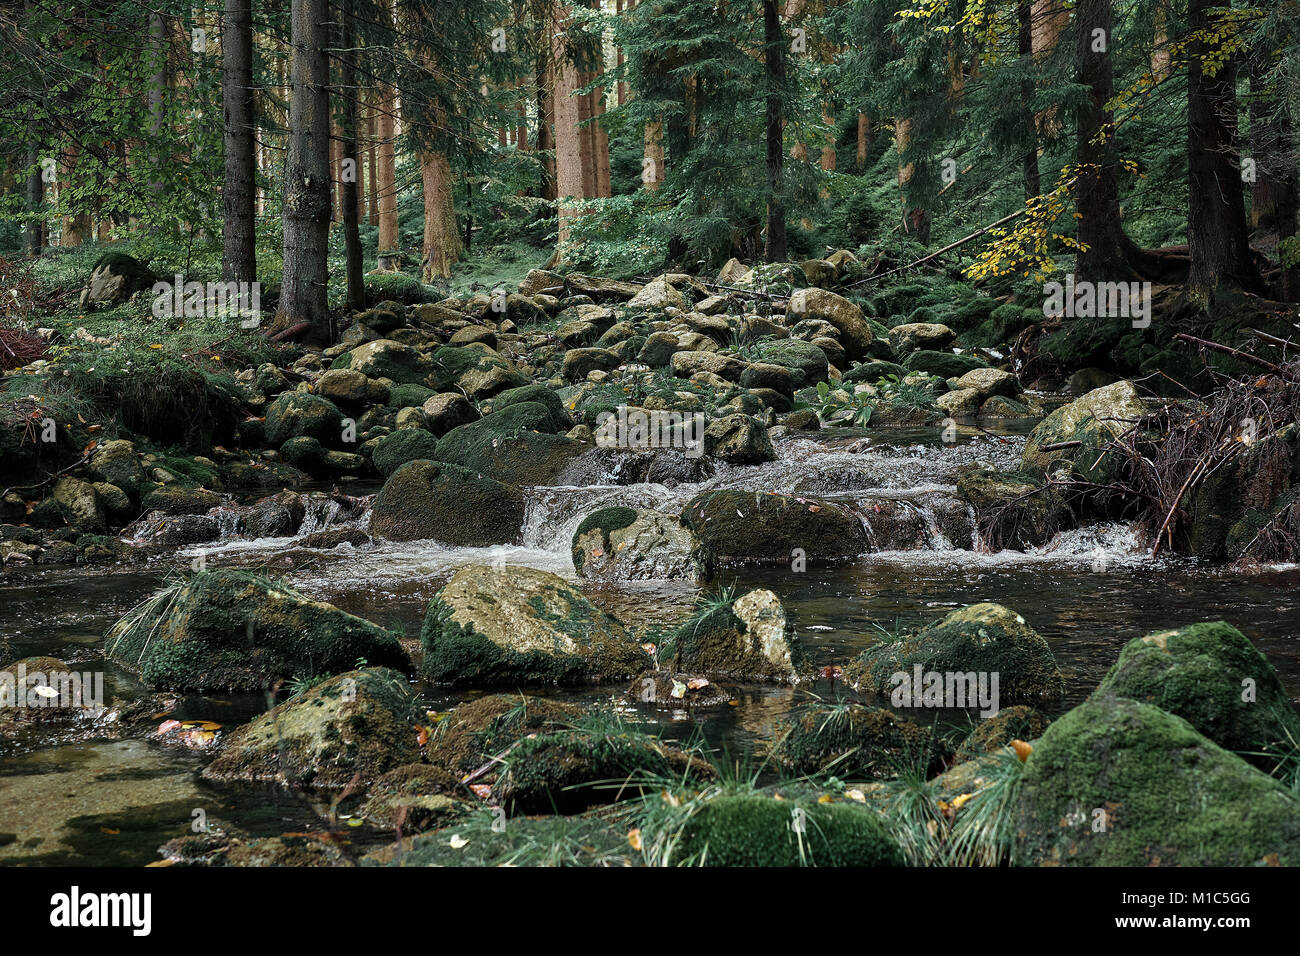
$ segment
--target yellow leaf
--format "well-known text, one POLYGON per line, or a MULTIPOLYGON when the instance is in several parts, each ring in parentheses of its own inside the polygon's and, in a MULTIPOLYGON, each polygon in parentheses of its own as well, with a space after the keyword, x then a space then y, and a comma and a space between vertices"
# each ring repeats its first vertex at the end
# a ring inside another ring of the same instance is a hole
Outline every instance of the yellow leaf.
POLYGON ((635 850, 639 852, 643 849, 641 831, 638 827, 629 831, 627 839, 630 846, 635 850))

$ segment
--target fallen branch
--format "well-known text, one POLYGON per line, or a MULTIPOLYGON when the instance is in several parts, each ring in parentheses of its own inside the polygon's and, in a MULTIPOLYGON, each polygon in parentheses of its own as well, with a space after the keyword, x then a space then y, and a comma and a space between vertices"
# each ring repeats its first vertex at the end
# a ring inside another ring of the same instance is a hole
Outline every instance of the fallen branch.
POLYGON ((969 235, 952 243, 909 264, 880 274, 867 277, 848 284, 845 288, 852 288, 870 282, 879 280, 895 274, 913 269, 930 261, 947 252, 959 247, 972 240, 1003 224, 1024 214, 1025 210, 1021 209, 990 224, 985 226, 969 235))
POLYGON ((1180 332, 1175 334, 1174 338, 1234 357, 1246 362, 1266 369, 1276 374, 1285 376, 1286 372, 1282 367, 1258 357, 1229 346, 1203 339, 1180 332))

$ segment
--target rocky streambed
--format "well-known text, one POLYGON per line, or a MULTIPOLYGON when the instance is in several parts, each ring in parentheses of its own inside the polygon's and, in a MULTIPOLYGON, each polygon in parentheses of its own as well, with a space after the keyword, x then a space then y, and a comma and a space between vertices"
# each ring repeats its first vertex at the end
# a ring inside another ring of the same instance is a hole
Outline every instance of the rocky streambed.
POLYGON ((339 346, 240 373, 242 423, 205 454, 180 457, 123 437, 95 444, 35 502, 5 499, 12 520, 1 528, 0 635, 24 701, 62 700, 55 674, 101 674, 104 694, 92 707, 5 707, 0 724, 0 862, 218 865, 440 863, 718 864, 1291 863, 1300 847, 1300 801, 1294 796, 1300 568, 1253 553, 1252 528, 1289 507, 1292 431, 1262 441, 1271 470, 1242 468, 1188 519, 1200 554, 1250 558, 1233 565, 1153 550, 1118 488, 1120 455, 1153 401, 1123 380, 1061 396, 1023 390, 1015 374, 938 323, 878 322, 832 291, 805 287, 776 315, 670 275, 641 286, 534 274, 506 299, 381 306, 359 316, 339 346), (600 429, 628 409, 677 414, 663 443, 601 437, 600 429))

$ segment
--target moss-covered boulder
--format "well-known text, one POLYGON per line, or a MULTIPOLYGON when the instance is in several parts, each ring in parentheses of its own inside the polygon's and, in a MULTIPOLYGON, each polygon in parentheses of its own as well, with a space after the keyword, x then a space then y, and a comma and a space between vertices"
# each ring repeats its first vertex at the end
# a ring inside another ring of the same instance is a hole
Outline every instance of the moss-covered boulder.
POLYGON ((872 707, 854 702, 814 700, 792 711, 785 732, 773 745, 772 754, 776 761, 789 772, 801 775, 831 774, 842 779, 891 778, 919 768, 928 777, 940 771, 951 754, 949 748, 932 730, 883 708, 872 707))
POLYGON ((1022 550, 1043 545, 1059 531, 1073 524, 1073 517, 1060 494, 1047 484, 1041 476, 1025 473, 1004 473, 992 470, 970 469, 959 475, 956 487, 957 495, 974 509, 977 527, 985 544, 994 551, 1008 548, 1022 550))
POLYGON ((807 676, 808 660, 776 594, 766 589, 757 589, 720 604, 708 603, 677 629, 661 651, 661 659, 673 661, 673 671, 701 674, 707 677, 748 681, 797 682, 807 676))
POLYGON ((860 307, 844 297, 821 288, 807 288, 794 291, 787 304, 787 318, 793 320, 820 320, 830 323, 838 331, 840 344, 851 359, 859 359, 866 356, 872 343, 873 335, 860 307))
POLYGON ((572 427, 573 422, 559 394, 553 389, 543 384, 532 384, 504 391, 482 402, 480 410, 483 415, 488 415, 522 403, 537 403, 548 409, 550 414, 548 419, 538 419, 546 422, 545 427, 538 429, 560 434, 568 431, 572 427))
POLYGON ((270 781, 321 789, 363 789, 386 771, 418 760, 417 731, 413 723, 417 703, 406 678, 398 672, 382 668, 368 668, 337 675, 288 700, 231 733, 217 758, 203 772, 207 779, 221 781, 270 781))
POLYGON ((632 731, 614 720, 609 726, 590 729, 580 727, 526 737, 501 758, 506 765, 493 786, 493 797, 512 814, 577 813, 595 806, 638 797, 661 789, 665 780, 682 783, 701 782, 714 778, 714 768, 693 755, 647 734, 632 731))
POLYGON ((422 406, 427 428, 436 436, 441 436, 461 425, 468 424, 481 418, 480 413, 461 393, 444 392, 436 394, 426 400, 422 406))
POLYGON ((894 354, 901 359, 921 350, 940 352, 946 351, 956 338, 953 330, 943 324, 930 322, 908 322, 893 327, 889 333, 889 341, 894 354))
POLYGON ((1295 536, 1285 529, 1296 527, 1300 516, 1300 425, 1291 423, 1243 448, 1238 454, 1215 468, 1199 482, 1185 505, 1190 518, 1183 524, 1186 551, 1198 557, 1209 559, 1235 559, 1248 555, 1265 562, 1291 562, 1298 557, 1295 536))
POLYGON ((99 480, 113 484, 127 493, 133 500, 137 500, 146 477, 133 442, 119 439, 106 442, 94 450, 89 462, 92 475, 99 480))
POLYGON ((429 359, 414 347, 389 339, 379 339, 361 345, 337 358, 333 364, 333 368, 346 368, 360 373, 370 379, 386 379, 395 384, 430 384, 429 379, 433 368, 429 359))
POLYGON ((303 437, 315 438, 323 444, 332 447, 339 443, 342 433, 342 414, 334 403, 320 395, 304 392, 295 391, 284 393, 275 399, 267 409, 265 423, 265 440, 269 444, 277 447, 290 438, 303 437))
POLYGON ((375 469, 386 477, 390 475, 405 463, 419 459, 434 459, 436 455, 438 440, 432 433, 421 428, 400 428, 395 431, 379 438, 372 451, 372 459, 375 469))
POLYGON ((793 373, 796 386, 803 387, 813 386, 828 379, 829 362, 826 353, 818 346, 800 339, 787 338, 763 343, 757 348, 763 362, 778 365, 788 369, 793 373))
POLYGON ((582 577, 606 580, 700 579, 709 576, 714 560, 677 517, 648 510, 615 506, 599 509, 584 518, 574 533, 571 548, 574 567, 582 577))
POLYGON ((1278 756, 1300 742, 1300 720, 1271 662, 1239 631, 1223 621, 1197 624, 1136 638, 1124 647, 1117 661, 1097 688, 1097 694, 1113 694, 1153 704, 1188 721, 1195 729, 1219 745, 1270 771, 1278 762, 1278 756))
POLYGON ((449 431, 439 441, 438 460, 461 466, 505 483, 523 486, 550 484, 571 461, 585 450, 585 445, 564 435, 572 425, 569 421, 557 421, 553 410, 538 402, 521 402, 449 431))
POLYGON ((987 366, 983 360, 973 355, 923 349, 911 353, 901 362, 908 372, 923 372, 945 380, 952 378, 959 378, 975 370, 987 366))
POLYGON ((1295 865, 1300 862, 1300 799, 1278 782, 1206 738, 1184 720, 1149 704, 1107 694, 1092 698, 1052 723, 1027 758, 1014 810, 1012 860, 1019 865, 1136 866, 1208 866, 1295 865))
POLYGON ((1055 473, 1062 464, 1071 478, 1101 484, 1110 482, 1124 462, 1115 453, 1105 454, 1106 444, 1130 430, 1148 409, 1131 382, 1121 381, 1092 391, 1050 413, 1031 433, 1023 451, 1022 470, 1038 474, 1055 473), (1081 443, 1062 448, 1057 446, 1073 442, 1081 443))
POLYGON ((756 464, 777 459, 765 425, 753 417, 743 414, 734 414, 711 421, 704 430, 703 441, 705 454, 732 464, 756 464))
POLYGON ((1006 705, 1051 703, 1059 700, 1063 690, 1063 677, 1047 643, 1018 613, 996 603, 980 603, 952 612, 942 619, 898 640, 884 640, 868 648, 845 668, 845 679, 855 686, 890 699, 895 688, 901 686, 893 677, 902 673, 910 680, 918 666, 923 673, 989 675, 987 687, 992 688, 992 675, 998 675, 997 703, 1006 705))
POLYGON ((113 305, 124 302, 137 292, 150 289, 157 280, 155 274, 142 262, 126 253, 115 251, 103 253, 94 263, 87 284, 81 291, 79 302, 82 308, 98 305, 113 305))
POLYGON ((503 685, 605 683, 629 678, 649 665, 649 658, 630 630, 615 618, 598 609, 557 575, 531 568, 470 565, 460 569, 430 602, 420 635, 425 652, 421 673, 432 681, 489 686, 503 685))
POLYGON ((719 561, 729 561, 793 564, 800 561, 820 562, 852 558, 872 550, 868 533, 860 517, 847 505, 827 500, 764 492, 729 490, 705 491, 687 503, 681 514, 682 521, 719 561))
POLYGON ((433 365, 444 383, 455 386, 463 391, 470 399, 477 400, 488 398, 506 390, 525 386, 530 382, 510 361, 482 344, 461 346, 446 346, 437 350, 432 357, 433 365))
POLYGON ((187 582, 163 589, 117 622, 105 636, 105 654, 153 686, 178 691, 263 691, 281 680, 339 673, 354 667, 359 658, 376 665, 406 669, 410 664, 392 632, 249 571, 221 569, 195 573, 187 582))
POLYGON ((101 533, 107 529, 107 519, 105 505, 93 484, 71 476, 64 476, 57 481, 53 489, 52 497, 65 521, 76 529, 91 533, 101 533))
POLYGON ((443 826, 464 815, 476 806, 469 802, 471 794, 458 778, 441 768, 421 763, 411 763, 397 767, 380 775, 369 787, 366 800, 358 810, 358 815, 372 825, 391 831, 399 827, 405 832, 419 832, 443 826))
POLYGON ((673 832, 660 839, 673 842, 667 862, 678 865, 769 867, 825 866, 858 867, 905 866, 904 855, 877 810, 849 801, 823 803, 812 800, 780 800, 761 794, 725 794, 701 803, 690 802, 678 820, 668 817, 673 832))
POLYGON ((476 780, 490 783, 496 779, 501 765, 493 760, 524 736, 572 727, 585 713, 578 705, 523 694, 490 694, 461 703, 439 721, 426 747, 426 758, 432 764, 459 778, 477 773, 476 780))
POLYGON ((518 489, 465 468, 439 461, 417 459, 400 465, 389 477, 375 499, 371 512, 369 529, 372 533, 396 541, 432 539, 451 544, 475 547, 516 542, 521 534, 525 510, 524 497, 518 489))

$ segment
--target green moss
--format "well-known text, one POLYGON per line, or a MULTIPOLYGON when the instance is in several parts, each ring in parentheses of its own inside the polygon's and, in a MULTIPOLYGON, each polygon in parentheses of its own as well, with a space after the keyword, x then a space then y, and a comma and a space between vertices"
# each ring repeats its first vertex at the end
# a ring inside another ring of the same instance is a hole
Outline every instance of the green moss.
POLYGON ((1152 704, 1187 720, 1195 729, 1226 749, 1237 751, 1266 770, 1277 762, 1277 753, 1300 742, 1300 721, 1273 666, 1240 631, 1223 622, 1211 622, 1148 635, 1130 642, 1096 690, 1098 694, 1114 694, 1152 704))
POLYGON ((789 495, 727 489, 705 492, 688 502, 681 512, 681 520, 700 540, 705 547, 723 560, 762 561, 788 564, 793 560, 795 549, 801 549, 807 561, 827 561, 857 556, 870 551, 870 540, 860 518, 846 506, 826 500, 799 499, 789 495))
POLYGON ((780 801, 760 795, 724 795, 691 807, 690 817, 682 824, 673 861, 679 865, 792 867, 797 866, 842 866, 865 867, 905 865, 902 853, 875 810, 852 803, 823 804, 809 801, 780 801))
POLYGON ((376 855, 373 861, 396 866, 469 866, 476 867, 499 866, 631 866, 640 864, 640 855, 631 848, 625 831, 595 819, 553 816, 510 820, 503 828, 492 814, 483 812, 463 823, 415 839, 409 849, 398 856, 389 851, 376 855))
POLYGON ((567 431, 567 424, 555 421, 552 410, 537 402, 522 402, 493 413, 471 423, 454 428, 441 438, 437 454, 439 460, 461 466, 509 484, 524 485, 543 485, 553 481, 568 462, 586 448, 583 444, 555 432, 567 431))
POLYGON ((360 657, 378 665, 404 667, 410 664, 392 633, 323 602, 314 601, 260 575, 243 570, 221 569, 196 573, 187 580, 160 591, 117 622, 105 637, 105 654, 139 674, 149 684, 174 690, 264 690, 280 679, 338 673, 352 667, 360 657))
POLYGON ((981 720, 959 747, 954 758, 954 763, 976 759, 987 753, 998 751, 1015 740, 1031 741, 1040 737, 1048 725, 1047 719, 1034 708, 1022 705, 1002 709, 996 716, 981 720))
POLYGON ((375 467, 382 475, 389 476, 399 467, 409 461, 420 459, 434 459, 439 441, 429 432, 420 428, 401 428, 380 438, 374 446, 372 458, 375 467))
POLYGON ((1063 691, 1063 677, 1046 641, 1017 613, 997 604, 981 603, 950 613, 945 618, 899 640, 884 642, 870 647, 844 669, 846 679, 887 699, 896 685, 891 677, 897 673, 911 674, 917 664, 926 672, 999 674, 999 703, 1006 705, 1056 702, 1063 691))
POLYGON ((657 792, 665 777, 686 783, 708 780, 715 774, 711 766, 646 734, 629 731, 616 721, 609 727, 594 731, 577 728, 522 739, 504 759, 507 766, 492 789, 495 799, 511 813, 579 812, 598 805, 642 796, 645 792, 657 792))
MULTIPOLYGON (((436 539, 445 543, 475 547, 516 542, 523 524, 525 507, 523 497, 519 490, 474 471, 440 461, 414 459, 398 466, 388 478, 372 504, 370 529, 373 533, 397 541, 436 539)), ((435 453, 442 455, 445 437, 439 441, 435 453)))
POLYGON ((773 756, 786 770, 798 774, 832 774, 839 778, 852 780, 894 777, 915 767, 921 767, 927 777, 940 771, 952 754, 947 745, 931 731, 888 710, 845 701, 835 702, 814 700, 797 708, 790 714, 787 733, 773 746, 773 756))
POLYGON ((1016 815, 1013 862, 1020 865, 1138 866, 1198 866, 1293 865, 1300 863, 1300 800, 1274 780, 1200 734, 1184 720, 1143 702, 1106 695, 1090 699, 1052 723, 1027 759, 1016 815))
POLYGON ((585 557, 584 551, 576 545, 577 541, 590 531, 597 529, 601 530, 603 546, 609 548, 609 533, 632 525, 637 519, 636 509, 620 506, 613 506, 599 509, 586 516, 575 531, 571 551, 575 569, 580 571, 585 557))

